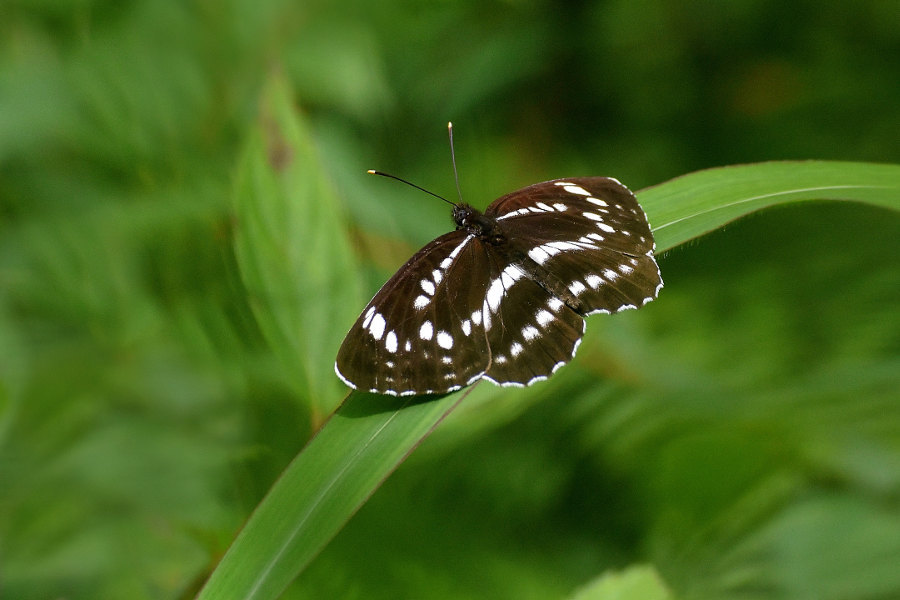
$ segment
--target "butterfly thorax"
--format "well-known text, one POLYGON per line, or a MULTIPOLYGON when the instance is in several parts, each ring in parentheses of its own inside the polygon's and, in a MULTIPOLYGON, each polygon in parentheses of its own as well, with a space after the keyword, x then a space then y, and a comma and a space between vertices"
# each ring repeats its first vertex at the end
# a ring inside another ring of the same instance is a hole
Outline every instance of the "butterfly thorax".
POLYGON ((468 204, 461 203, 453 207, 452 216, 457 226, 457 230, 465 229, 470 233, 477 236, 484 241, 496 245, 502 244, 505 240, 505 237, 501 231, 496 219, 486 215, 468 204))
POLYGON ((510 247, 497 219, 491 216, 486 215, 468 204, 461 203, 454 206, 452 214, 458 230, 465 230, 493 247, 495 252, 506 261, 517 266, 525 272, 527 276, 556 297, 562 299, 565 304, 580 314, 585 313, 585 308, 580 300, 568 288, 569 283, 561 279, 555 274, 528 257, 527 253, 520 249, 510 247))

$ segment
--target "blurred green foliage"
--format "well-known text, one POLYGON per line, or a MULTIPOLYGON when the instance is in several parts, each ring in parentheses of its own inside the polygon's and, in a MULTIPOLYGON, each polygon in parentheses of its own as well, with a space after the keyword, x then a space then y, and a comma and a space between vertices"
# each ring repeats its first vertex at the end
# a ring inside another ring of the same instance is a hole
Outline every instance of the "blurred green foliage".
MULTIPOLYGON (((636 189, 698 168, 791 157, 899 163, 900 19, 894 2, 735 1, 471 2, 127 2, 6 0, 0 7, 0 596, 12 598, 175 598, 192 596, 262 495, 340 398, 329 373, 302 373, 273 348, 258 293, 241 269, 241 222, 232 203, 241 151, 266 116, 259 100, 267 84, 285 74, 315 142, 303 180, 342 198, 369 294, 413 249, 449 227, 446 207, 411 190, 362 175, 373 167, 397 173, 449 196, 454 194, 443 124, 454 120, 463 195, 477 206, 522 185, 564 175, 614 175, 636 189)), ((661 258, 666 285, 659 300, 640 312, 593 320, 578 360, 543 387, 472 395, 381 489, 288 592, 288 597, 564 598, 613 585, 602 573, 640 563, 656 567, 639 585, 684 598, 889 598, 900 594, 900 327, 897 216, 871 207, 822 205, 782 208, 738 223, 661 258)), ((298 352, 326 366, 366 297, 354 288, 322 309, 332 320, 320 353, 298 352)), ((347 288, 361 282, 347 256, 347 288)), ((282 266, 288 278, 314 263, 282 266)))

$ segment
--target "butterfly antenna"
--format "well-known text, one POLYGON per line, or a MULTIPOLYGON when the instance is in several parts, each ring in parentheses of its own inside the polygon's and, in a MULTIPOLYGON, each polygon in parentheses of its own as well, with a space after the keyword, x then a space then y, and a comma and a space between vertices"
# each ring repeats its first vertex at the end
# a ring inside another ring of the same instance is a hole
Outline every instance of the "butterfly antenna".
POLYGON ((462 203, 462 199, 457 167, 455 157, 455 153, 453 141, 453 129, 452 122, 448 122, 448 131, 453 171, 457 192, 460 203, 462 203))
POLYGON ((368 170, 367 173, 381 176, 393 179, 415 188, 439 199, 449 204, 456 206, 457 204, 433 192, 399 177, 391 174, 375 170, 368 170))

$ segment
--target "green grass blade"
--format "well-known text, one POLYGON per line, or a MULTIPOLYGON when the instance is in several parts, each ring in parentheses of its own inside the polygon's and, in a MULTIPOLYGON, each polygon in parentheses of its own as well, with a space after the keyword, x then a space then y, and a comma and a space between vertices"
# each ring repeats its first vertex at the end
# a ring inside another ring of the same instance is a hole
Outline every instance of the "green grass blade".
POLYGON ((386 397, 354 392, 289 466, 254 513, 198 597, 202 600, 231 598, 254 599, 275 599, 331 539, 392 471, 453 408, 463 395, 457 394, 436 399, 386 397))
MULTIPOLYGON (((452 410, 461 395, 432 399, 398 399, 354 392, 291 464, 249 520, 199 596, 201 600, 231 598, 276 599, 416 445, 452 410)), ((890 208, 900 209, 900 166, 826 162, 784 162, 721 168, 691 174, 639 192, 639 197, 655 228, 660 251, 668 250, 751 212, 782 203, 816 199, 866 202, 890 208)))
POLYGON ((296 383, 302 398, 309 399, 314 409, 330 413, 342 389, 333 374, 332 363, 345 330, 334 324, 350 322, 362 298, 356 279, 346 276, 358 270, 345 230, 338 199, 320 164, 313 139, 302 117, 293 105, 290 90, 282 78, 274 76, 263 93, 258 124, 248 139, 237 173, 235 192, 236 231, 235 249, 243 281, 248 290, 255 317, 267 341, 288 371, 287 379, 296 383))
POLYGON ((668 250, 720 227, 736 219, 762 209, 784 203, 815 200, 855 201, 900 210, 900 165, 819 161, 786 161, 724 167, 695 172, 638 192, 638 198, 650 218, 659 252, 668 250))
POLYGON ((634 565, 621 572, 607 572, 575 592, 568 600, 668 600, 673 597, 654 568, 648 565, 634 565))

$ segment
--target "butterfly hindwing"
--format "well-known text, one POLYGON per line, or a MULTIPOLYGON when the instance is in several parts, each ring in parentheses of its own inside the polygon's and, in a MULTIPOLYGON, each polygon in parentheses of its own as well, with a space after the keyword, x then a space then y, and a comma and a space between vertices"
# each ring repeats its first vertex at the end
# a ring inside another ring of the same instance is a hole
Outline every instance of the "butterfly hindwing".
POLYGON ((497 384, 507 386, 525 386, 547 378, 563 365, 572 359, 584 333, 584 319, 528 276, 524 270, 514 263, 503 266, 495 266, 484 307, 486 333, 491 353, 491 363, 484 377, 497 384))
POLYGON ((456 231, 437 238, 417 253, 375 295, 351 329, 340 348, 335 365, 339 377, 350 386, 365 391, 391 395, 436 394, 456 390, 479 379, 490 362, 481 316, 487 280, 474 280, 471 273, 488 272, 486 256, 477 239, 464 231, 456 231))

